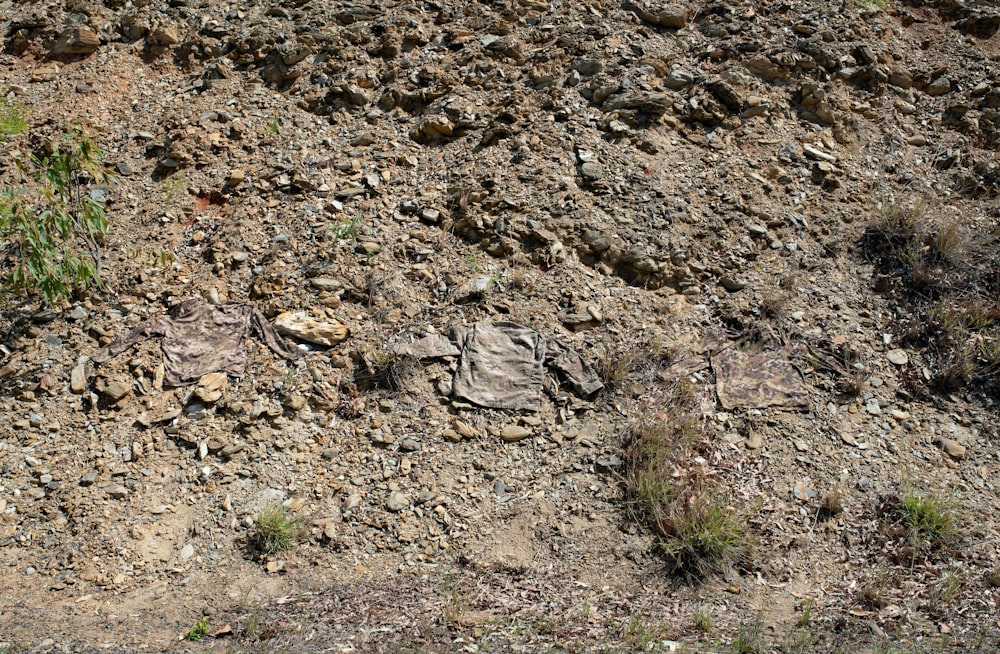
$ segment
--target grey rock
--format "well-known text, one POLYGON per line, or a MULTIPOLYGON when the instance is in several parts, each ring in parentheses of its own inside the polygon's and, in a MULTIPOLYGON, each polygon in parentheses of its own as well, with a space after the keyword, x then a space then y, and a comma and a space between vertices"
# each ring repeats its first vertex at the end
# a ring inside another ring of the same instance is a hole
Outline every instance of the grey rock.
POLYGON ((127 488, 121 485, 113 485, 106 488, 107 494, 114 499, 122 499, 126 498, 130 494, 127 488))
POLYGON ((403 493, 397 491, 390 493, 386 501, 386 508, 392 512, 399 512, 408 507, 409 505, 409 498, 403 493))

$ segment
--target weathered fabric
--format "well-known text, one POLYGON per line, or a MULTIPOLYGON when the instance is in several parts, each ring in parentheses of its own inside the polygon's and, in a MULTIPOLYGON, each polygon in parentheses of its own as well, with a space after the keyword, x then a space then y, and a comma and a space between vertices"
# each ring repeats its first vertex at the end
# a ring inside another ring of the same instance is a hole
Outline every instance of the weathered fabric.
POLYGON ((556 372, 576 394, 586 397, 604 388, 595 371, 575 352, 556 340, 547 339, 534 330, 511 322, 484 321, 470 325, 456 326, 451 329, 452 342, 438 335, 429 336, 409 344, 397 346, 395 351, 425 358, 460 355, 459 363, 453 379, 452 392, 454 397, 485 407, 537 411, 542 402, 545 365, 556 372))
POLYGON ((165 370, 164 382, 171 386, 181 386, 193 383, 206 374, 212 372, 224 372, 239 379, 245 370, 245 341, 249 333, 262 340, 272 352, 286 359, 298 359, 302 353, 284 341, 260 312, 250 304, 229 304, 213 306, 200 299, 193 299, 181 303, 172 308, 169 314, 142 322, 116 341, 94 353, 90 359, 98 366, 141 342, 153 337, 163 337, 161 347, 165 370))
POLYGON ((716 377, 716 389, 721 404, 727 410, 739 407, 748 408, 785 407, 803 409, 808 407, 807 388, 798 370, 791 364, 785 351, 744 352, 733 348, 726 348, 711 358, 716 377))

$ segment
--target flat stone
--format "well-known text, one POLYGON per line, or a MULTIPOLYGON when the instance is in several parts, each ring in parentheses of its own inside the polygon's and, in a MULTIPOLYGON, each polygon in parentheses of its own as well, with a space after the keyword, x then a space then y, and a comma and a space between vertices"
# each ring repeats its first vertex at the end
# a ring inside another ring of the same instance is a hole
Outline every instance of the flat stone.
POLYGON ((515 425, 506 425, 501 432, 501 437, 504 442, 517 442, 529 437, 533 434, 531 431, 521 426, 515 425))
POLYGON ((189 559, 193 556, 195 552, 193 544, 187 543, 181 550, 178 557, 181 562, 187 561, 189 559))
POLYGON ((941 437, 938 442, 938 445, 952 458, 956 460, 960 460, 964 458, 966 451, 966 447, 951 439, 945 437, 941 437))
POLYGON ((619 456, 612 454, 597 457, 595 462, 596 470, 603 472, 613 472, 622 466, 623 462, 619 456))
POLYGON ((870 414, 875 415, 880 415, 882 412, 879 402, 873 398, 866 401, 865 406, 866 411, 870 414))
POLYGON ((893 364, 897 366, 902 366, 908 364, 908 355, 903 349, 893 349, 886 353, 887 359, 893 364))
POLYGON ((350 331, 344 325, 332 319, 320 320, 313 318, 304 312, 286 312, 279 315, 273 323, 279 333, 321 346, 330 347, 346 339, 350 331))

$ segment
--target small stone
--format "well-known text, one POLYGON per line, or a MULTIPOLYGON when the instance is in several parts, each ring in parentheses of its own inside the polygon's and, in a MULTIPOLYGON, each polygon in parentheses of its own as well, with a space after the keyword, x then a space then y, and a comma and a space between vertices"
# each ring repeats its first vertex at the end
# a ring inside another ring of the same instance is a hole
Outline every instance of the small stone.
POLYGON ((121 485, 113 485, 106 489, 107 494, 114 499, 123 499, 127 497, 129 493, 128 489, 121 485))
POLYGON ((178 557, 181 562, 187 561, 189 559, 193 556, 195 552, 193 544, 187 543, 181 550, 178 557))
POLYGON ((603 455, 598 457, 595 462, 596 469, 601 472, 613 472, 620 468, 623 463, 622 459, 618 456, 613 454, 608 455, 603 455))
POLYGON ((36 66, 32 71, 31 82, 46 82, 54 80, 59 75, 60 69, 60 65, 54 61, 50 61, 36 66))
POLYGON ((453 429, 462 437, 467 438, 474 438, 477 434, 476 430, 467 424, 460 420, 455 420, 452 424, 453 429))
POLYGON ((685 3, 675 3, 668 6, 658 12, 655 16, 655 24, 672 29, 680 29, 686 26, 688 18, 688 9, 685 3))
POLYGON ((880 415, 882 412, 880 405, 877 399, 873 398, 867 400, 865 404, 865 408, 868 413, 874 415, 880 415))
POLYGON ((605 175, 602 167, 598 162, 592 161, 588 161, 581 164, 580 169, 581 174, 585 181, 592 182, 598 181, 605 175))
POLYGON ((87 487, 93 485, 96 481, 98 476, 96 472, 89 472, 80 479, 79 485, 83 487, 87 487))
POLYGON ((745 442, 746 447, 751 450, 755 450, 760 449, 763 445, 763 440, 760 434, 756 432, 752 432, 747 438, 745 442))
POLYGON ((966 447, 951 439, 945 437, 941 437, 938 442, 939 446, 952 458, 959 461, 965 457, 966 447))
POLYGON ((52 54, 57 56, 64 55, 89 54, 97 50, 100 44, 100 39, 96 33, 86 27, 80 27, 67 29, 55 44, 52 50, 52 54))
POLYGON ((421 444, 413 439, 409 438, 404 438, 400 444, 400 450, 404 452, 415 452, 421 450, 421 444))
POLYGON ((949 79, 945 77, 940 77, 935 80, 928 86, 926 90, 929 95, 935 96, 939 96, 947 94, 951 91, 951 83, 949 79))
POLYGON ((887 359, 893 364, 897 366, 902 366, 908 364, 908 355, 903 349, 893 349, 886 353, 887 359))
POLYGON ((517 442, 529 437, 533 434, 531 431, 521 426, 515 425, 506 425, 501 432, 501 437, 504 442, 517 442))
POLYGON ((241 185, 246 179, 246 175, 243 170, 236 169, 231 172, 228 178, 227 182, 230 187, 235 188, 241 185))
POLYGON ((80 305, 75 306, 67 312, 66 317, 69 320, 74 321, 78 321, 85 320, 89 315, 87 311, 80 305))
POLYGON ((148 39, 153 45, 164 46, 168 46, 175 45, 181 41, 176 30, 173 27, 167 26, 156 28, 149 33, 148 39))
POLYGON ((409 498, 403 493, 397 491, 390 493, 386 501, 386 508, 392 512, 399 512, 406 508, 409 504, 409 498))
POLYGON ((227 374, 223 372, 213 372, 202 376, 199 380, 194 393, 197 398, 208 404, 214 403, 220 399, 227 386, 228 382, 227 374))
POLYGON ((110 403, 116 403, 121 400, 129 394, 131 390, 129 386, 117 380, 102 376, 97 379, 95 386, 98 393, 110 403))
POLYGON ((724 276, 720 278, 720 283, 727 291, 734 292, 744 289, 746 287, 746 283, 729 276, 724 276))

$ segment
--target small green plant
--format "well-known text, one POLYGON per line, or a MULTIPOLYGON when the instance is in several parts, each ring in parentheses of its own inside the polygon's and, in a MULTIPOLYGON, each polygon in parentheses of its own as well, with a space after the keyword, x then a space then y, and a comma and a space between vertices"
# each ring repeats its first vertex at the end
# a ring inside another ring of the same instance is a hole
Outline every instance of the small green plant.
POLYGON ((208 634, 209 624, 206 617, 201 617, 194 625, 191 630, 187 633, 186 638, 189 641, 197 641, 199 640, 208 634))
POLYGON ((812 617, 812 613, 814 606, 814 600, 810 598, 806 598, 802 603, 801 608, 802 611, 798 620, 799 627, 804 627, 810 624, 812 617))
POLYGON ((853 4, 862 8, 885 10, 889 5, 891 0, 852 0, 853 4))
POLYGON ((624 643, 631 651, 644 652, 656 649, 658 635, 664 628, 664 624, 656 625, 648 623, 644 617, 640 615, 633 615, 625 626, 624 643))
POLYGON ((933 545, 945 544, 954 534, 954 515, 948 501, 937 496, 919 494, 914 491, 907 491, 901 499, 900 509, 904 519, 910 530, 911 537, 919 543, 929 543, 933 545))
POLYGON ((176 173, 166 177, 160 182, 161 188, 168 206, 175 206, 179 204, 181 199, 186 196, 188 192, 189 184, 187 177, 182 173, 176 173))
POLYGON ((737 636, 732 645, 732 650, 733 654, 763 654, 768 650, 763 635, 763 626, 761 618, 759 616, 750 624, 740 623, 737 636))
POLYGON ((26 109, 18 103, 7 100, 8 89, 0 87, 0 141, 24 132, 28 131, 27 117, 28 113, 26 109))
POLYGON ((283 121, 280 115, 275 113, 268 117, 267 127, 268 133, 272 136, 278 136, 283 121))
POLYGON ((246 618, 244 624, 244 633, 247 638, 255 638, 260 628, 260 619, 257 613, 250 613, 246 618))
POLYGON ((8 187, 0 191, 0 239, 10 240, 14 263, 6 281, 15 294, 41 291, 48 303, 67 297, 77 290, 101 284, 100 248, 108 229, 108 224, 101 195, 88 193, 87 187, 93 182, 108 184, 113 179, 100 162, 103 154, 91 138, 78 128, 69 128, 59 142, 52 144, 49 155, 40 156, 15 154, 14 159, 23 183, 21 188, 8 187))
POLYGON ((304 519, 282 504, 273 504, 264 508, 257 516, 255 520, 254 530, 250 538, 251 545, 264 557, 268 557, 290 548, 301 534, 304 527, 304 519))
POLYGON ((711 632, 714 625, 711 609, 708 607, 696 607, 694 611, 694 626, 699 630, 706 634, 711 632))
POLYGON ((362 220, 361 214, 359 213, 348 219, 328 228, 327 233, 330 238, 335 241, 347 240, 356 241, 358 236, 358 230, 362 220))

